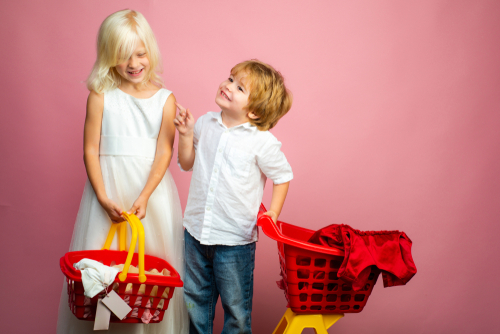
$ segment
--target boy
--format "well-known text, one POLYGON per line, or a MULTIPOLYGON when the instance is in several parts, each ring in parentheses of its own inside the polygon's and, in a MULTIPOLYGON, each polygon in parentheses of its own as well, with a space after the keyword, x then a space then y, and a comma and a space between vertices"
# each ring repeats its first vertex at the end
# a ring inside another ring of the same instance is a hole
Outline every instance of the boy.
POLYGON ((195 121, 191 113, 178 104, 180 111, 174 122, 179 134, 178 161, 182 170, 193 172, 184 219, 186 272, 184 282, 185 299, 190 317, 190 333, 212 333, 215 308, 219 294, 224 310, 224 325, 222 333, 251 333, 251 320, 253 289, 253 275, 257 234, 256 220, 267 176, 274 181, 271 207, 265 214, 271 217, 275 223, 281 211, 289 186, 289 182, 293 177, 292 170, 280 148, 281 144, 269 131, 291 108, 292 99, 281 74, 268 65, 254 59, 238 64, 232 68, 230 77, 219 85, 215 101, 221 109, 220 113, 210 112, 195 121))

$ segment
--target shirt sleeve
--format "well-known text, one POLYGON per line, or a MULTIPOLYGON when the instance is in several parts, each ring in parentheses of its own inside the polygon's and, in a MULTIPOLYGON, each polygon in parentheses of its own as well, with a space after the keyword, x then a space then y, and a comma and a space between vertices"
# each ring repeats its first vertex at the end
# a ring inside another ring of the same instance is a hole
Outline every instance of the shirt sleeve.
MULTIPOLYGON (((193 132, 193 143, 195 151, 196 152, 198 146, 198 142, 200 137, 202 126, 203 118, 205 117, 201 116, 203 117, 199 117, 195 124, 193 132)), ((188 170, 184 170, 181 166, 179 160, 179 155, 177 155, 177 163, 181 171, 182 171, 186 172, 194 170, 192 168, 188 170)))
POLYGON ((257 156, 257 162, 262 172, 276 184, 280 184, 288 182, 293 179, 293 175, 291 167, 281 149, 282 144, 272 134, 266 141, 261 150, 257 156))

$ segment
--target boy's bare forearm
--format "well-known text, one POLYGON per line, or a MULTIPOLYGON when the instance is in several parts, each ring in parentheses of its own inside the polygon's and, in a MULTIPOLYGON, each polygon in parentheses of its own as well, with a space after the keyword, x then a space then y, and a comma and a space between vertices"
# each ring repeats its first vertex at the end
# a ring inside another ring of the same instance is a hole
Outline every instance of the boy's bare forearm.
POLYGON ((193 133, 189 134, 179 135, 178 151, 179 162, 183 170, 189 170, 193 167, 195 158, 195 152, 193 140, 193 133))
POLYGON ((289 183, 291 182, 285 182, 287 183, 278 184, 274 184, 273 186, 273 190, 271 204, 269 211, 273 211, 278 216, 280 215, 282 208, 286 198, 287 193, 289 188, 289 183))

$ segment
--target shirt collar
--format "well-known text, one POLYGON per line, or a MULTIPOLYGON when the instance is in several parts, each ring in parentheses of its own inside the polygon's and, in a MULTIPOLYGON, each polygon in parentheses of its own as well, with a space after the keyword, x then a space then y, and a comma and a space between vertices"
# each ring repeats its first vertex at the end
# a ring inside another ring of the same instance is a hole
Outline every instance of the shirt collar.
MULTIPOLYGON (((226 127, 223 123, 222 121, 221 112, 209 112, 210 116, 214 119, 217 120, 218 123, 224 127, 226 127)), ((238 128, 240 127, 248 129, 255 130, 258 128, 249 122, 245 122, 247 123, 244 123, 234 127, 232 128, 238 128)))

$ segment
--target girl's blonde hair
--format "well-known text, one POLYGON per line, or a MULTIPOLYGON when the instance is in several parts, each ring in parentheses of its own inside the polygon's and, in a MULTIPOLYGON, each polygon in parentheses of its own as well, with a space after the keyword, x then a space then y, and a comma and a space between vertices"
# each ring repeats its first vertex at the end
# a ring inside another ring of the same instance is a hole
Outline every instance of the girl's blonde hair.
POLYGON ((91 73, 86 82, 89 90, 101 93, 119 87, 123 79, 114 67, 129 59, 140 41, 144 43, 146 49, 146 53, 150 64, 150 71, 146 75, 142 83, 146 85, 149 81, 160 87, 163 87, 163 81, 159 75, 162 70, 160 52, 153 32, 147 21, 141 13, 129 9, 116 12, 108 16, 101 25, 98 33, 97 42, 97 57, 91 73))
POLYGON ((285 115, 291 108, 293 99, 290 91, 286 88, 283 77, 280 72, 276 70, 271 66, 256 59, 252 59, 235 65, 231 70, 231 74, 235 76, 239 74, 246 75, 245 81, 248 82, 250 92, 246 108, 249 112, 253 112, 257 119, 250 119, 249 122, 257 127, 259 130, 264 131, 271 129, 278 123, 279 119, 285 115))

